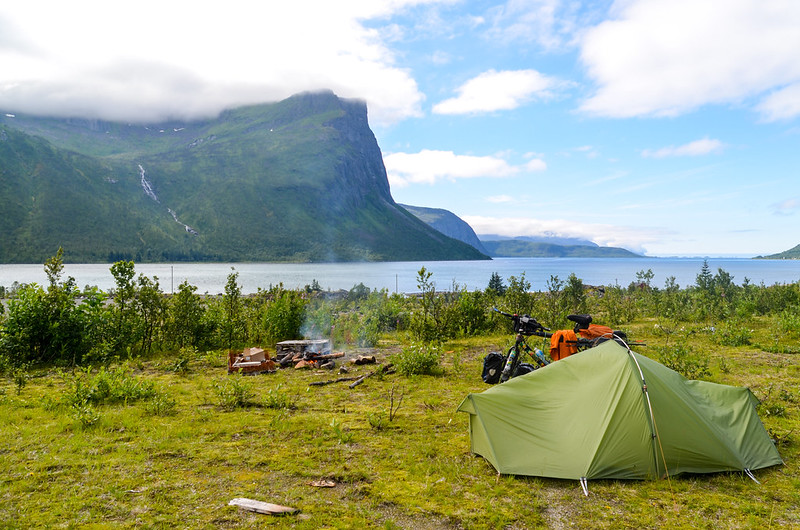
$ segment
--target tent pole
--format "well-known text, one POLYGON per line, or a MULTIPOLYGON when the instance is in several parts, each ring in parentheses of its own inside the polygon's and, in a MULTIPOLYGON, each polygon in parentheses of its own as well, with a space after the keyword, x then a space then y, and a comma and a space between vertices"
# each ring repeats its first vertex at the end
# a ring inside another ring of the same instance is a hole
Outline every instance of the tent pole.
MULTIPOLYGON (((627 351, 630 358, 634 363, 638 371, 642 385, 642 390, 645 400, 647 408, 648 416, 651 432, 651 438, 653 442, 653 453, 655 464, 656 477, 660 476, 658 459, 660 440, 658 436, 656 424, 646 382, 642 370, 631 349, 626 345, 627 351)), ((665 474, 669 477, 666 461, 662 456, 665 474)))

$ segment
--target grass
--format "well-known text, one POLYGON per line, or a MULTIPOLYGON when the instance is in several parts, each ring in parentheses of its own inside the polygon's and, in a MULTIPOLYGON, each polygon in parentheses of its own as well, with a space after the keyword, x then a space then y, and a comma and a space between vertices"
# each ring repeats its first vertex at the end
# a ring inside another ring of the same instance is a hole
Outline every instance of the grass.
MULTIPOLYGON (((120 378, 75 372, 88 382, 101 380, 113 386, 118 378, 130 389, 137 383, 155 390, 137 399, 91 401, 91 421, 84 421, 66 405, 75 380, 51 370, 33 370, 18 395, 13 379, 0 381, 0 527, 113 527, 250 528, 266 526, 318 528, 800 528, 800 472, 797 467, 800 431, 800 356, 766 352, 754 346, 718 346, 709 332, 692 333, 693 350, 709 358, 710 381, 749 386, 763 402, 759 412, 765 425, 777 440, 786 465, 755 471, 761 485, 738 473, 686 476, 651 482, 601 480, 589 482, 590 496, 584 497, 578 482, 530 477, 499 476, 486 461, 469 453, 468 416, 455 411, 465 394, 486 389, 480 378, 482 356, 499 348, 508 337, 487 337, 444 344, 441 376, 372 376, 351 390, 346 382, 309 387, 310 382, 338 378, 331 372, 281 370, 274 374, 246 377, 226 374, 222 352, 197 354, 180 373, 172 369, 175 361, 165 356, 131 364, 120 378), (300 508, 300 515, 277 517, 252 514, 226 505, 238 496, 300 508), (310 485, 321 478, 336 482, 332 489, 310 485)), ((667 346, 649 321, 629 327, 631 336, 648 342, 642 353, 655 355, 650 346, 667 346)), ((768 331, 766 325, 754 330, 753 344, 764 341, 768 331)), ((376 354, 385 363, 398 348, 381 348, 376 354)), ((375 368, 368 365, 351 371, 351 375, 365 374, 375 368)))

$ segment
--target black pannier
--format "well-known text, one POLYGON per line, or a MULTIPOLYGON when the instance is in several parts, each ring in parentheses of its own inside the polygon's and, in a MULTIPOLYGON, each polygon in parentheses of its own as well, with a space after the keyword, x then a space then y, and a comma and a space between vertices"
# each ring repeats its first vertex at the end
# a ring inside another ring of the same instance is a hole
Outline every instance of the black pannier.
POLYGON ((483 365, 482 378, 485 383, 490 384, 494 384, 498 383, 505 363, 505 358, 501 353, 494 351, 496 352, 491 352, 485 356, 483 365))

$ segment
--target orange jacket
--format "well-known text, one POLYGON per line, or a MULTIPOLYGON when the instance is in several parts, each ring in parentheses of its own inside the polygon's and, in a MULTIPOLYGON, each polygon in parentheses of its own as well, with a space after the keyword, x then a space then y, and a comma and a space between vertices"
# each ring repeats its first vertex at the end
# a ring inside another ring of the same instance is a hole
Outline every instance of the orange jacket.
POLYGON ((552 333, 551 340, 550 356, 555 361, 562 359, 570 355, 577 353, 577 336, 573 330, 559 330, 552 333))

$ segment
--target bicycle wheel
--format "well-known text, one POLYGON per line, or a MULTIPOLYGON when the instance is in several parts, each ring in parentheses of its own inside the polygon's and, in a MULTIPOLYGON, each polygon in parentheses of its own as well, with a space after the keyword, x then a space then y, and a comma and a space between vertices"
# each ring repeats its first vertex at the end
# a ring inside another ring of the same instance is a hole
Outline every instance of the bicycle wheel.
POLYGON ((537 367, 532 364, 528 363, 519 363, 513 376, 514 377, 520 376, 534 371, 537 367))

